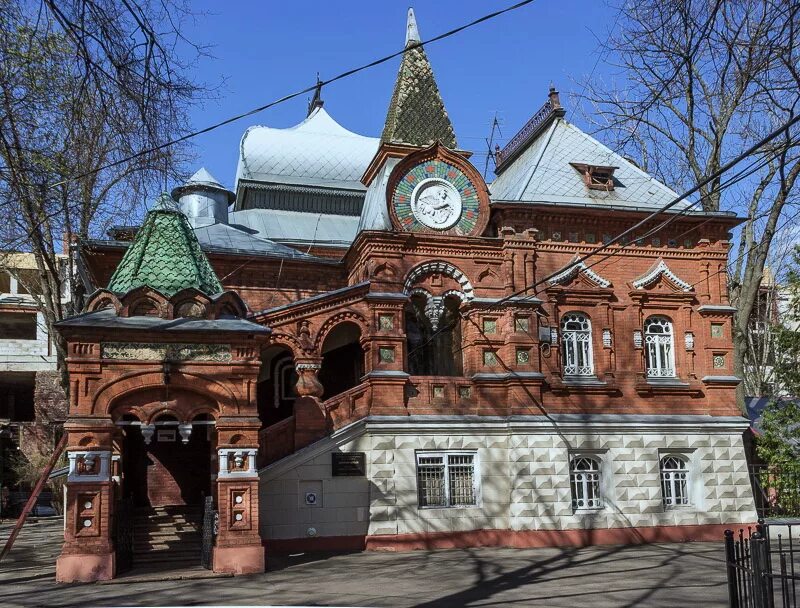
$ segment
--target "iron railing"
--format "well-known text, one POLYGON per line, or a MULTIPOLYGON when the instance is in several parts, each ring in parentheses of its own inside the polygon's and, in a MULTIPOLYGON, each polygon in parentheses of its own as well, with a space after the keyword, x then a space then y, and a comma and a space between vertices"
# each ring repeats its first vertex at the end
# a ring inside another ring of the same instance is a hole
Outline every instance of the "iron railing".
POLYGON ((786 517, 800 517, 800 465, 794 466, 755 465, 750 467, 750 476, 758 514, 760 518, 786 517))
POLYGON ((799 608, 797 584, 800 580, 795 565, 800 556, 797 527, 800 527, 800 520, 773 520, 768 523, 761 521, 755 529, 739 530, 738 535, 732 530, 725 530, 725 545, 729 604, 731 608, 799 608))
POLYGON ((134 530, 133 503, 132 499, 122 499, 117 501, 114 516, 114 533, 117 571, 122 572, 131 568, 133 564, 134 530))
POLYGON ((206 496, 204 499, 203 516, 202 523, 201 566, 209 570, 213 568, 212 558, 213 554, 214 540, 217 534, 218 522, 218 513, 215 508, 214 501, 212 496, 206 496))

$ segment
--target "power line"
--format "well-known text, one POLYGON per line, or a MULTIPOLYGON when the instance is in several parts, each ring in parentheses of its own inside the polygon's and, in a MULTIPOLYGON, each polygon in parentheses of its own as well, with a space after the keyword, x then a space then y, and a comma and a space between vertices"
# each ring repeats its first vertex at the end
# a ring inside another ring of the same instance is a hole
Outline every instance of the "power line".
POLYGON ((210 132, 248 117, 313 91, 318 87, 326 86, 335 82, 382 64, 402 55, 408 50, 424 46, 450 37, 456 34, 504 14, 516 10, 534 2, 534 0, 523 0, 505 8, 485 15, 468 23, 416 44, 339 74, 329 79, 315 82, 314 84, 299 91, 286 95, 275 100, 201 129, 194 131, 167 142, 144 150, 124 158, 106 164, 100 167, 57 182, 48 186, 48 189, 68 183, 120 165, 210 132))
MULTIPOLYGON (((620 242, 646 223, 669 210, 724 174, 743 160, 756 152, 768 143, 783 133, 787 133, 794 126, 800 122, 800 114, 798 114, 741 153, 691 188, 668 203, 664 205, 616 236, 584 255, 580 256, 565 267, 550 274, 534 283, 500 299, 484 310, 490 310, 495 309, 514 298, 524 294, 547 282, 559 274, 577 267, 590 258, 608 249, 613 245, 620 242)), ((454 327, 454 323, 448 326, 442 327, 433 332, 426 342, 409 351, 408 356, 426 346, 439 334, 454 327)), ((774 153, 779 153, 783 149, 798 144, 790 142, 774 153)), ((467 318, 472 311, 465 313, 459 313, 459 317, 467 318)), ((728 181, 734 183, 736 176, 728 181)), ((690 207, 699 203, 695 201, 690 207)))

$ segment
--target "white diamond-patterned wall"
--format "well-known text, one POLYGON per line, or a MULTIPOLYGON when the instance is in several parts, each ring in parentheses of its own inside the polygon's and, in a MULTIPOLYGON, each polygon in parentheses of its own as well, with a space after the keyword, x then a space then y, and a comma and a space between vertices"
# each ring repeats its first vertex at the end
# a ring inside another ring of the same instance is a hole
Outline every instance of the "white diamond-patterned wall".
POLYGON ((410 433, 377 429, 340 443, 333 437, 308 448, 305 461, 299 453, 261 471, 262 537, 275 539, 304 538, 310 526, 321 536, 394 535, 491 529, 504 530, 544 530, 747 523, 756 521, 741 434, 737 432, 687 434, 673 431, 655 432, 650 428, 645 432, 606 433, 596 432, 490 432, 467 434, 462 432, 410 433), (479 499, 477 506, 419 509, 416 472, 416 451, 463 450, 476 452, 480 476, 479 499), (569 460, 571 453, 591 454, 602 461, 601 493, 604 509, 574 513, 571 503, 569 460), (658 462, 666 454, 679 454, 689 462, 691 506, 663 507, 658 462), (331 477, 331 451, 366 452, 366 477, 331 477), (323 489, 320 506, 306 507, 299 491, 302 480, 321 481, 323 489))

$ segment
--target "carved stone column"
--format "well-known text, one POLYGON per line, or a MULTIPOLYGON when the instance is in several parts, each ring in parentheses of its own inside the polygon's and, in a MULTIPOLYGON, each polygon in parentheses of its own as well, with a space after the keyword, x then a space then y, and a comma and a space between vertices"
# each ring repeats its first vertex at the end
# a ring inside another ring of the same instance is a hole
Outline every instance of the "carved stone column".
POLYGON ((114 496, 111 476, 112 440, 115 430, 110 421, 99 420, 95 423, 80 424, 68 423, 65 430, 69 433, 67 453, 69 468, 66 491, 64 544, 56 565, 56 579, 60 582, 89 582, 112 579, 115 574, 116 564, 112 533, 114 512, 114 496))
POLYGON ((259 531, 259 510, 258 473, 256 467, 258 432, 258 422, 234 418, 220 421, 217 426, 221 445, 217 450, 219 468, 217 478, 217 503, 219 516, 218 533, 213 553, 213 571, 235 574, 263 572, 265 567, 265 554, 259 531))
POLYGON ((318 375, 321 365, 321 359, 299 361, 295 366, 298 376, 296 390, 298 397, 295 401, 294 411, 295 419, 295 449, 299 449, 326 435, 328 431, 328 417, 323 407, 321 399, 324 392, 324 388, 319 380, 318 375))
POLYGON ((299 397, 310 397, 321 398, 324 392, 324 388, 318 378, 318 374, 321 367, 321 361, 306 361, 296 363, 295 368, 298 376, 298 380, 296 386, 296 392, 299 397))

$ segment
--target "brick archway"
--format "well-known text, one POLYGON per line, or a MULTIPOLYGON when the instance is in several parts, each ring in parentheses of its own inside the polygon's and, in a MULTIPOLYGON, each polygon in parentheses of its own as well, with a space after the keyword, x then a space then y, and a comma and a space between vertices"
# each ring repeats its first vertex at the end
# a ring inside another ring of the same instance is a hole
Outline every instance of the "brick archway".
POLYGON ((134 372, 115 379, 101 387, 96 393, 92 405, 92 415, 108 415, 117 402, 129 395, 150 389, 162 391, 167 399, 170 391, 182 390, 205 396, 216 404, 220 415, 235 415, 241 413, 239 399, 228 386, 204 375, 185 371, 174 371, 169 374, 169 384, 165 385, 164 372, 151 370, 134 372))

